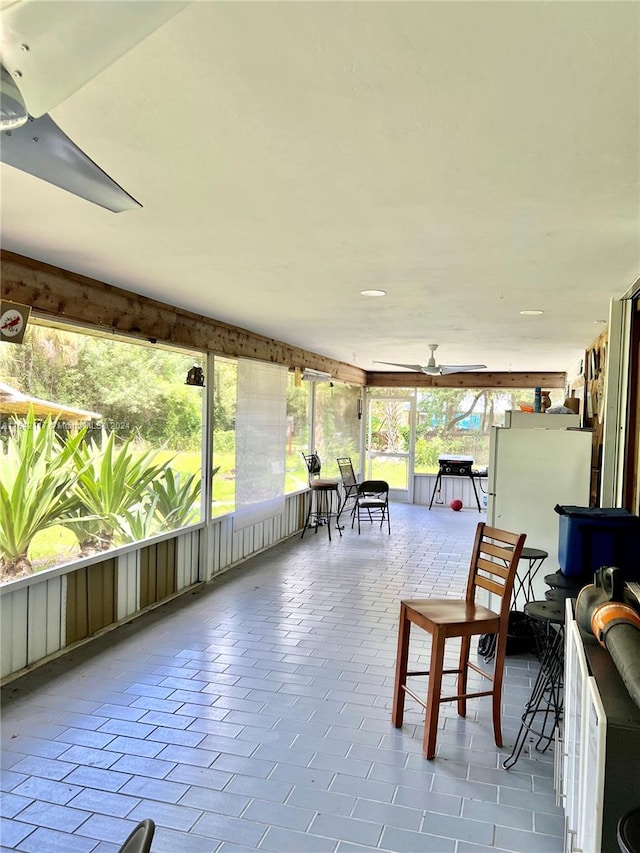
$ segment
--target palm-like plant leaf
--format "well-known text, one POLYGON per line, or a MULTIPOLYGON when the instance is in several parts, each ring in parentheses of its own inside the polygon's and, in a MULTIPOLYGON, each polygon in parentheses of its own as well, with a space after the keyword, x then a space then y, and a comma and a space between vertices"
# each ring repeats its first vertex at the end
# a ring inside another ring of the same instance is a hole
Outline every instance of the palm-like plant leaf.
MULTIPOLYGON (((88 541, 101 548, 108 547, 123 529, 121 524, 126 512, 142 502, 149 483, 163 471, 164 464, 154 464, 155 450, 136 454, 131 448, 131 438, 116 449, 114 433, 110 433, 107 438, 91 446, 81 445, 75 449, 74 460, 79 472, 73 491, 82 508, 82 516, 98 517, 100 522, 87 524, 80 518, 69 519, 64 524, 74 531, 80 541, 88 541)), ((123 541, 130 541, 123 536, 123 541)))
POLYGON ((199 504, 201 485, 199 471, 189 475, 185 475, 166 467, 162 476, 150 482, 150 491, 156 502, 156 514, 163 530, 177 529, 195 521, 199 513, 199 504))
POLYGON ((119 529, 123 538, 130 541, 139 541, 148 538, 160 529, 158 523, 156 516, 156 499, 153 499, 123 512, 123 516, 119 520, 119 529))
POLYGON ((19 559, 25 560, 31 541, 38 532, 60 522, 63 518, 79 510, 77 499, 72 489, 76 474, 72 460, 84 438, 85 429, 63 442, 55 433, 55 424, 49 417, 41 424, 36 424, 34 413, 30 410, 24 422, 15 419, 15 429, 8 439, 5 453, 0 453, 0 557, 5 566, 9 567, 19 559))

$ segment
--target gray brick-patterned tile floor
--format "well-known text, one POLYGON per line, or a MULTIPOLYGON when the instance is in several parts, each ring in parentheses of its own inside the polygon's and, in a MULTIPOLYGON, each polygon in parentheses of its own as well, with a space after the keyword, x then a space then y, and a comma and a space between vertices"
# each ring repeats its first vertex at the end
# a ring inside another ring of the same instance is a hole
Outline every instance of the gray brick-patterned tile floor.
MULTIPOLYGON (((538 665, 532 655, 507 658, 503 721, 505 747, 494 745, 488 699, 474 700, 464 721, 451 705, 442 705, 436 760, 426 761, 421 753, 422 710, 408 698, 403 729, 392 728, 390 719, 398 611, 400 597, 459 596, 463 592, 478 513, 395 504, 391 509, 392 533, 365 524, 361 536, 349 529, 329 543, 326 530, 294 538, 254 558, 206 586, 166 604, 11 683, 2 690, 2 850, 38 853, 114 853, 139 819, 150 816, 157 824, 152 853, 242 853, 255 850, 282 853, 361 853, 368 851, 471 853, 490 850, 549 853, 562 850, 562 814, 554 803, 551 750, 539 755, 530 746, 510 772, 500 766, 511 750, 538 665)), ((427 660, 428 639, 415 632, 412 659, 427 660)))

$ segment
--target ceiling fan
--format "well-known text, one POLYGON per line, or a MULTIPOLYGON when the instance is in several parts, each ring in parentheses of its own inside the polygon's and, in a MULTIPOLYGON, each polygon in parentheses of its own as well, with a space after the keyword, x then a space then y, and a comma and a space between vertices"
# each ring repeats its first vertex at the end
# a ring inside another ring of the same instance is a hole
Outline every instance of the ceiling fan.
POLYGON ((445 375, 454 373, 480 370, 486 368, 485 364, 463 365, 450 365, 436 364, 435 355, 438 344, 429 344, 428 346, 431 351, 430 357, 426 365, 393 363, 378 361, 373 362, 379 364, 384 364, 424 373, 431 376, 445 375))
POLYGON ((0 0, 2 18, 0 80, 0 160, 14 167, 114 212, 118 212, 143 206, 107 174, 60 129, 48 112, 185 7, 188 2, 144 2, 140 0, 116 0, 112 2, 85 0, 81 2, 49 3, 36 0, 0 0))

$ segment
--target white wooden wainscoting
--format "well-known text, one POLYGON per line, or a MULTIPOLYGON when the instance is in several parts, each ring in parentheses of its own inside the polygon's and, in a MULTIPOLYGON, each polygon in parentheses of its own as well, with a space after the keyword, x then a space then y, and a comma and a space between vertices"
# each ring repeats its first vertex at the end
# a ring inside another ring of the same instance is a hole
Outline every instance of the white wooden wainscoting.
MULTIPOLYGON (((449 509, 449 503, 455 499, 460 499, 463 503, 464 509, 478 510, 471 479, 466 476, 442 476, 440 483, 440 493, 436 492, 432 509, 443 506, 449 509)), ((414 476, 414 504, 429 506, 437 474, 419 474, 414 476)), ((475 482, 483 513, 487 508, 484 500, 486 496, 487 478, 477 478, 475 482)))
POLYGON ((287 496, 284 512, 238 531, 234 530, 234 515, 214 519, 207 525, 199 525, 69 564, 44 571, 0 587, 0 679, 9 680, 29 668, 69 648, 65 637, 67 589, 67 576, 83 567, 116 558, 116 621, 113 627, 136 616, 140 611, 140 554, 150 543, 172 539, 176 539, 176 595, 199 583, 205 582, 241 563, 255 554, 300 531, 308 498, 307 491, 287 496))
POLYGON ((0 598, 0 642, 2 677, 21 670, 38 660, 55 653, 63 647, 64 641, 65 592, 66 580, 64 574, 49 579, 43 578, 36 583, 13 590, 9 587, 2 590, 5 594, 0 598))

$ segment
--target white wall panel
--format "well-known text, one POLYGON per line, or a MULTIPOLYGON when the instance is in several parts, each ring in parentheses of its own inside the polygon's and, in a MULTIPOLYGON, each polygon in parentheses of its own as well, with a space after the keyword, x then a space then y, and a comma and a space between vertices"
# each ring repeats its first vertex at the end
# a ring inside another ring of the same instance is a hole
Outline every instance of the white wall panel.
POLYGON ((199 529, 191 538, 191 562, 192 570, 191 577, 192 583, 196 583, 204 578, 202 563, 201 559, 202 551, 200 545, 200 541, 205 531, 204 529, 199 529))
POLYGON ((198 581, 200 553, 199 543, 200 535, 200 530, 196 530, 185 533, 176 539, 176 588, 178 591, 190 586, 198 581))
POLYGON ((261 551, 265 546, 265 538, 267 538, 264 531, 268 531, 272 525, 272 519, 263 519, 260 523, 255 525, 252 546, 252 552, 261 551))
POLYGON ((222 520, 220 527, 221 540, 220 538, 219 564, 219 571, 225 569, 233 563, 233 521, 232 517, 227 517, 222 520))
POLYGON ((205 582, 210 581, 215 572, 215 558, 213 545, 214 539, 214 534, 213 523, 201 529, 197 545, 197 556, 199 568, 199 572, 198 581, 205 582))
POLYGON ((62 579, 60 576, 33 585, 28 588, 27 611, 27 663, 31 664, 42 658, 59 651, 62 647, 61 595, 62 579))
POLYGON ((283 538, 291 535, 299 529, 299 524, 298 520, 300 516, 299 508, 301 503, 306 507, 306 493, 291 496, 287 501, 287 506, 282 528, 279 535, 283 538))
POLYGON ((116 617, 119 621, 132 615, 140 609, 140 570, 139 566, 141 553, 137 550, 120 555, 117 560, 117 608, 116 617))
MULTIPOLYGON (((447 509, 451 500, 460 499, 466 509, 472 509, 477 511, 477 505, 473 489, 472 481, 469 477, 443 476, 440 482, 440 491, 435 494, 433 508, 445 506, 447 509)), ((435 475, 420 475, 414 477, 414 504, 429 506, 430 501, 436 479, 435 475)), ((486 479, 475 481, 483 513, 486 508, 483 502, 483 492, 480 485, 486 490, 486 479)))
POLYGON ((191 549, 190 534, 184 534, 176 539, 176 591, 183 589, 189 585, 191 573, 191 549))
POLYGON ((286 509, 284 513, 267 521, 263 526, 263 535, 262 548, 270 548, 276 541, 276 536, 275 531, 281 527, 281 520, 285 517, 286 509))
MULTIPOLYGON (((44 658, 65 648, 66 602, 67 573, 64 568, 48 578, 36 576, 14 591, 5 586, 0 591, 1 678, 5 678, 44 658)), ((305 492, 286 497, 285 512, 234 533, 233 516, 214 519, 209 526, 192 530, 177 537, 177 590, 184 589, 201 580, 210 580, 213 576, 292 535, 299 531, 300 502, 305 500, 305 492)), ((116 556, 117 591, 116 616, 118 621, 134 616, 140 609, 140 547, 134 546, 116 556)), ((68 571, 75 571, 73 564, 68 571)))
POLYGON ((0 600, 0 630, 2 678, 23 668, 27 665, 28 611, 28 588, 24 587, 18 590, 4 594, 0 600))

